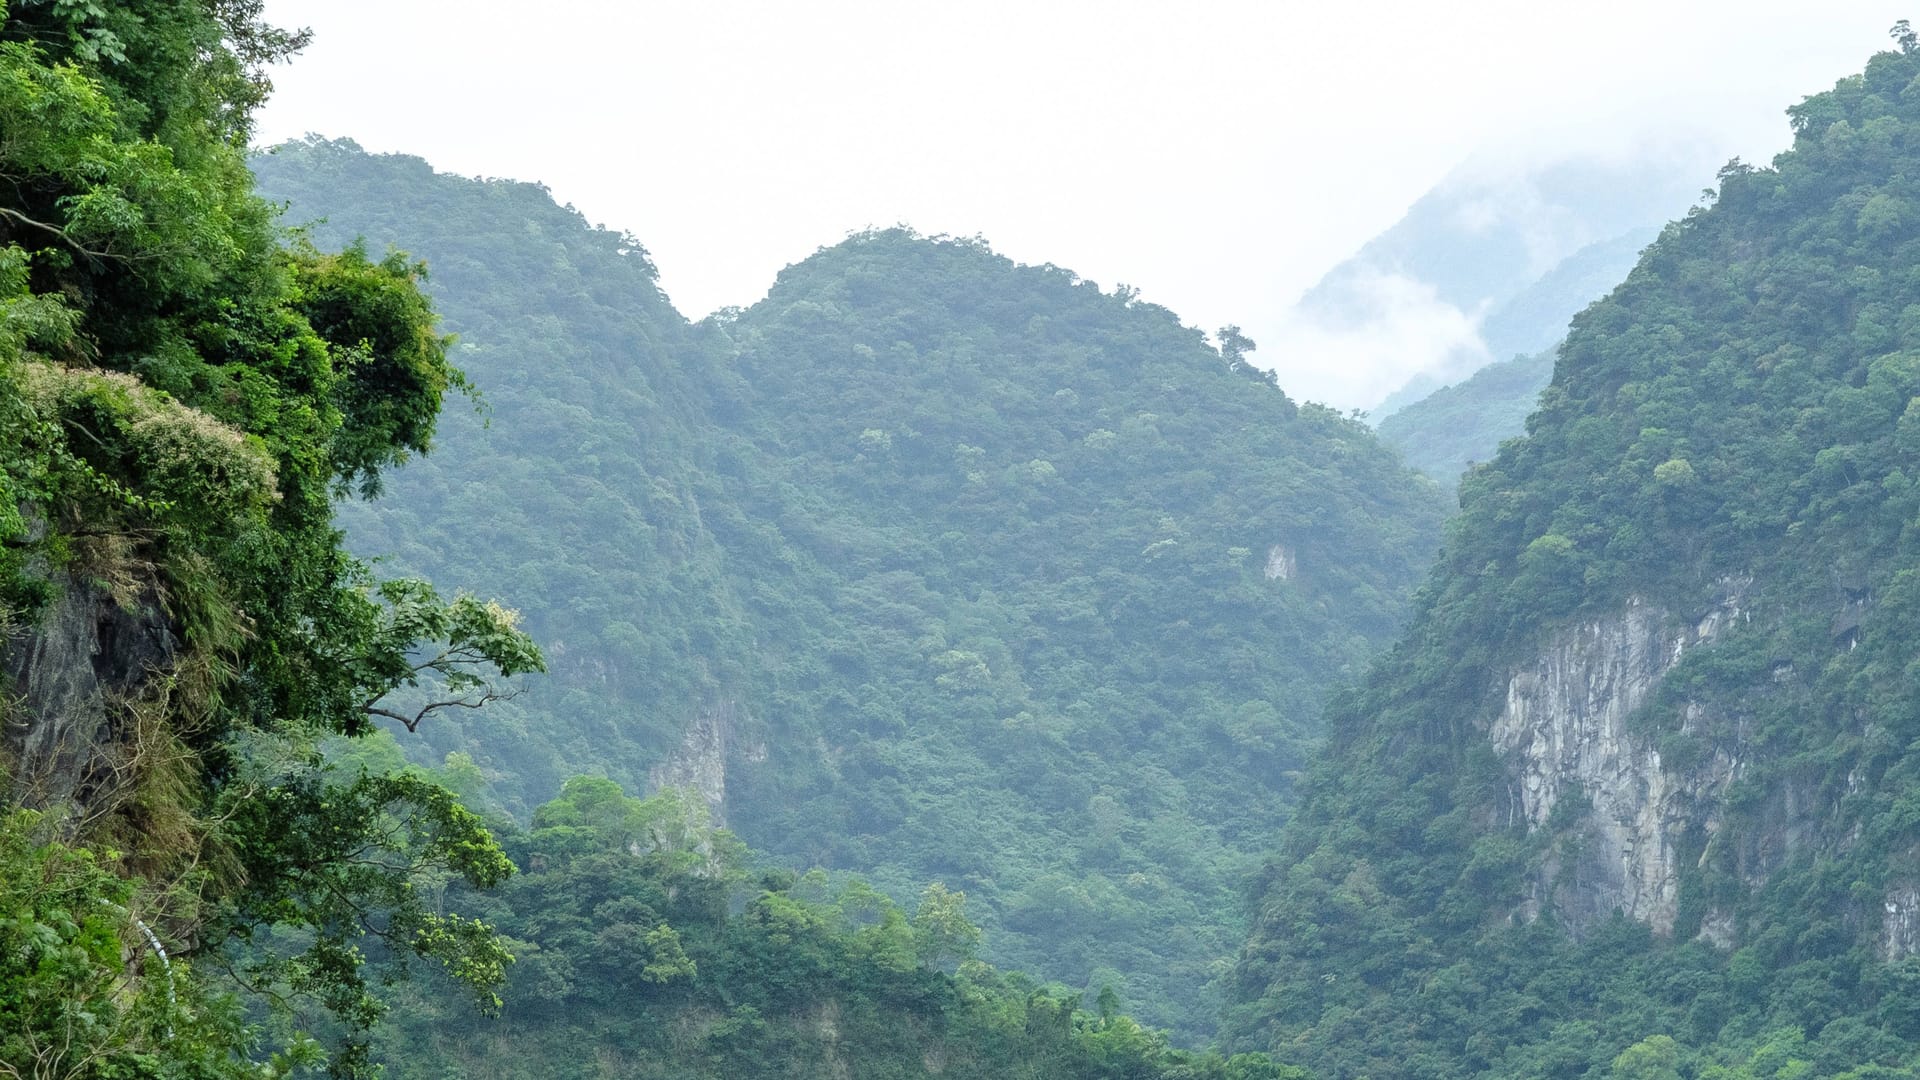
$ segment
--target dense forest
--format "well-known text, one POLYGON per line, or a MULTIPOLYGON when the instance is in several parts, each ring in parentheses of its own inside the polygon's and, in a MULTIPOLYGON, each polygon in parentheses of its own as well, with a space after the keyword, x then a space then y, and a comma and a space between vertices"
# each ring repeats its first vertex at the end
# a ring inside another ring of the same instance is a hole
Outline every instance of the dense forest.
MULTIPOLYGON (((1111 989, 1084 1004, 1079 993, 995 970, 975 958, 981 932, 967 917, 967 897, 933 884, 903 906, 861 879, 769 869, 729 833, 712 825, 705 803, 693 792, 670 788, 642 800, 602 777, 574 777, 524 825, 500 815, 490 821, 503 848, 522 871, 501 887, 478 893, 454 882, 445 895, 488 920, 515 955, 500 1015, 489 1020, 433 976, 403 988, 375 1047, 393 1080, 464 1075, 566 1077, 812 1077, 1103 1078, 1123 1076, 1154 1080, 1304 1080, 1304 1073, 1249 1053, 1229 1059, 1171 1048, 1166 1037, 1120 1015, 1111 989)), ((335 751, 338 765, 382 775, 408 769, 394 741, 375 737, 335 751)), ((469 759, 457 755, 432 777, 476 801, 483 781, 469 759)))
POLYGON ((1461 509, 1409 633, 1364 685, 1331 708, 1329 744, 1265 881, 1256 930, 1237 972, 1232 1037, 1330 1076, 1909 1076, 1920 1056, 1915 1010, 1914 657, 1915 493, 1910 475, 1920 388, 1915 167, 1920 48, 1903 23, 1896 51, 1791 110, 1795 143, 1768 168, 1729 165, 1713 202, 1666 229, 1618 291, 1577 317, 1526 434, 1462 481, 1461 509))
POLYGON ((447 588, 511 595, 551 658, 552 677, 496 712, 435 724, 422 746, 471 753, 505 803, 525 815, 573 772, 600 771, 636 792, 662 782, 694 784, 752 845, 789 867, 856 871, 904 901, 935 880, 968 892, 995 962, 1097 993, 1109 986, 1144 1018, 1195 1042, 1212 1032, 1219 1000, 1206 992, 1243 936, 1238 888, 1283 820, 1326 693, 1389 641, 1438 538, 1445 495, 1404 468, 1363 426, 1322 407, 1297 405, 1248 364, 1244 339, 1229 333, 1224 355, 1166 311, 1051 267, 1020 267, 978 243, 891 231, 857 235, 785 270, 761 303, 689 326, 660 298, 650 263, 632 239, 592 228, 537 187, 437 175, 421 161, 310 141, 259 158, 261 185, 327 246, 397 244, 427 260, 444 325, 462 336, 457 358, 485 394, 487 416, 449 415, 434 454, 390 476, 384 499, 341 508, 354 547, 447 588))
MULTIPOLYGON (((247 147, 272 67, 305 45, 250 0, 0 4, 0 1078, 212 1080, 270 1077, 723 1077, 1221 1080, 1519 1077, 1727 1080, 1920 1077, 1920 541, 1920 59, 1907 23, 1861 73, 1789 110, 1795 143, 1768 166, 1727 165, 1712 198, 1666 228, 1553 350, 1492 367, 1403 411, 1381 430, 1285 394, 1234 326, 1207 335, 1132 293, 998 255, 982 240, 866 230, 785 269, 759 303, 690 322, 671 306, 644 247, 523 183, 444 176, 420 160, 315 138, 256 153, 247 147)), ((1506 231, 1502 297, 1557 312, 1642 239, 1611 231, 1526 286, 1506 231)))

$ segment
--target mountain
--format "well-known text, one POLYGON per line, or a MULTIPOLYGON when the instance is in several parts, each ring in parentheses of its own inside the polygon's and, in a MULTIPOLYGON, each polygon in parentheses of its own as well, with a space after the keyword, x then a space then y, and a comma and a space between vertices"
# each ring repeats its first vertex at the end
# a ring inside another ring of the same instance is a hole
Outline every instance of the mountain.
POLYGON ((1623 279, 1656 232, 1638 229, 1611 240, 1588 245, 1492 311, 1480 323, 1480 334, 1492 355, 1510 355, 1511 359, 1489 364, 1458 383, 1437 387, 1425 376, 1403 387, 1374 410, 1373 421, 1383 441, 1399 449, 1415 467, 1442 483, 1454 483, 1471 462, 1489 460, 1503 440, 1520 435, 1552 373, 1555 352, 1573 314, 1623 279))
POLYGON ((1637 263, 1641 251, 1658 236, 1658 225, 1650 224, 1580 248, 1516 294, 1492 307, 1480 322, 1480 335, 1489 355, 1497 359, 1536 355, 1550 350, 1563 339, 1573 316, 1587 305, 1609 293, 1637 263))
POLYGON ((1699 195, 1700 152, 1651 148, 1621 159, 1573 155, 1541 165, 1516 165, 1498 161, 1470 161, 1416 201, 1399 221, 1328 272, 1298 301, 1300 309, 1332 324, 1358 326, 1374 315, 1367 283, 1374 278, 1399 277, 1431 285, 1437 300, 1467 312, 1505 303, 1581 250, 1640 232, 1686 209, 1699 195))
POLYGON ((1503 440, 1523 434, 1527 416, 1532 412, 1553 371, 1554 353, 1544 352, 1486 366, 1461 383, 1440 388, 1392 413, 1378 424, 1380 439, 1400 450, 1414 466, 1441 483, 1455 483, 1472 462, 1490 460, 1503 440))
POLYGON ((1699 140, 1684 147, 1643 145, 1626 155, 1573 154, 1538 164, 1483 157, 1462 165, 1414 203, 1399 221, 1328 272, 1289 308, 1279 340, 1302 355, 1279 358, 1283 379, 1288 365, 1345 357, 1380 375, 1390 393, 1369 411, 1376 422, 1440 386, 1463 379, 1489 362, 1542 352, 1560 341, 1573 314, 1613 288, 1663 223, 1685 212, 1719 164, 1699 140))
POLYGON ((261 184, 329 247, 361 237, 424 257, 444 325, 462 336, 456 359, 485 394, 487 416, 448 415, 432 455, 391 476, 382 500, 339 508, 354 547, 451 589, 514 597, 553 674, 479 719, 441 718, 423 728, 428 756, 466 750, 493 781, 493 793, 524 816, 575 772, 600 772, 633 792, 690 785, 748 842, 785 866, 857 871, 904 902, 935 880, 969 893, 994 961, 1093 992, 1110 985, 1141 1018, 1199 1041, 1214 1025, 1208 988, 1242 936, 1238 885, 1286 814, 1324 700, 1395 634, 1438 535, 1445 498, 1351 419, 1294 402, 1256 373, 1238 370, 1166 310, 1101 290, 1058 267, 1016 265, 980 244, 890 231, 857 235, 783 271, 761 303, 690 326, 660 296, 649 260, 632 239, 591 227, 536 186, 438 176, 422 162, 318 141, 284 147, 255 161, 261 184))
POLYGON ((1617 291, 1577 316, 1526 434, 1462 481, 1461 510, 1405 639, 1329 712, 1330 736, 1255 904, 1256 924, 1236 972, 1230 1036, 1330 1076, 1911 1076, 1920 1064, 1920 836, 1914 824, 1920 691, 1913 660, 1920 617, 1920 494, 1909 471, 1920 442, 1920 150, 1920 42, 1901 25, 1898 50, 1790 110, 1795 144, 1769 167, 1725 169, 1714 202, 1666 229, 1617 291))

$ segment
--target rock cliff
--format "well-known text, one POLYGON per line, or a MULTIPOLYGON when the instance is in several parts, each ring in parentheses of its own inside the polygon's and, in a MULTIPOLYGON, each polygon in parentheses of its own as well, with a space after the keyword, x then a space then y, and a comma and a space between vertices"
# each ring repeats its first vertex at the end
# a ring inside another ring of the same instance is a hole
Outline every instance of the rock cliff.
POLYGON ((97 584, 64 575, 56 599, 35 621, 0 648, 0 676, 11 695, 0 745, 7 757, 7 771, 23 804, 39 809, 64 808, 80 820, 117 798, 116 778, 136 741, 132 727, 133 705, 176 660, 180 644, 152 588, 118 599, 97 584))
MULTIPOLYGON (((1612 615, 1588 620, 1552 636, 1532 662, 1515 668, 1507 679, 1504 706, 1487 731, 1510 776, 1510 818, 1560 836, 1536 875, 1522 913, 1535 918, 1549 905, 1577 932, 1618 910, 1664 934, 1672 933, 1679 908, 1680 854, 1692 834, 1712 835, 1721 825, 1720 803, 1739 763, 1722 748, 1682 772, 1668 768, 1651 738, 1630 722, 1688 650, 1712 643, 1726 627, 1742 619, 1746 582, 1729 580, 1719 604, 1691 626, 1637 596, 1612 615)), ((1698 719, 1698 707, 1688 708, 1688 723, 1698 719)))
POLYGON ((672 754, 649 770, 648 783, 653 790, 670 787, 692 790, 700 796, 717 824, 726 825, 728 771, 730 763, 738 760, 755 764, 766 761, 768 753, 765 743, 744 740, 741 728, 742 715, 737 701, 724 697, 700 708, 686 728, 681 744, 672 754))

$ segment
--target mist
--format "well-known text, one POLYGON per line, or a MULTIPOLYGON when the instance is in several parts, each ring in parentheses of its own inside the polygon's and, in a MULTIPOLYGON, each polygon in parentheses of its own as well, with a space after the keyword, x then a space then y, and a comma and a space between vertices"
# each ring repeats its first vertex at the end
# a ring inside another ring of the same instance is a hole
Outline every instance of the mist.
POLYGON ((885 3, 634 5, 558 0, 533 21, 499 3, 386 5, 365 0, 270 0, 267 18, 315 30, 313 46, 281 73, 255 134, 262 144, 313 133, 351 137, 374 151, 420 154, 443 171, 540 181, 591 219, 631 233, 655 256, 666 292, 690 316, 760 298, 780 268, 861 228, 907 223, 924 232, 983 237, 1018 261, 1064 265, 1108 287, 1124 283, 1202 328, 1243 325, 1296 396, 1365 408, 1428 360, 1401 354, 1448 355, 1459 319, 1397 298, 1411 321, 1370 346, 1299 329, 1286 312, 1303 292, 1466 162, 1534 161, 1597 147, 1632 150, 1655 115, 1662 131, 1714 131, 1714 155, 1764 159, 1787 142, 1781 107, 1853 70, 1902 12, 1895 3, 1623 4, 1601 13, 1504 2, 1436 7, 1395 1, 1333 6, 972 3, 909 9, 885 3))

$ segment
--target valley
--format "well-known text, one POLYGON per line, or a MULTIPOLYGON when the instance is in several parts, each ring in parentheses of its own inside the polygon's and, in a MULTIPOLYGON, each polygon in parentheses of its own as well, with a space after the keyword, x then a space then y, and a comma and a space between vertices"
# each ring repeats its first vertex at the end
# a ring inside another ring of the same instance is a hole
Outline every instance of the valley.
POLYGON ((1861 71, 1787 109, 1793 144, 1767 165, 1727 164, 1695 203, 1664 209, 1703 182, 1685 161, 1574 156, 1515 178, 1457 171, 1301 299, 1332 354, 1404 332, 1408 295, 1446 307, 1375 418, 1294 397, 1283 373, 1237 325, 1201 330, 1133 288, 907 226, 856 229, 785 266, 755 302, 691 318, 668 298, 644 238, 594 224, 539 183, 465 177, 341 138, 249 145, 271 67, 308 44, 248 4, 0 5, 0 1076, 105 1080, 777 1077, 1266 1080, 1501 1077, 1882 1080, 1920 1075, 1920 465, 1920 41, 1904 22, 1861 71))

